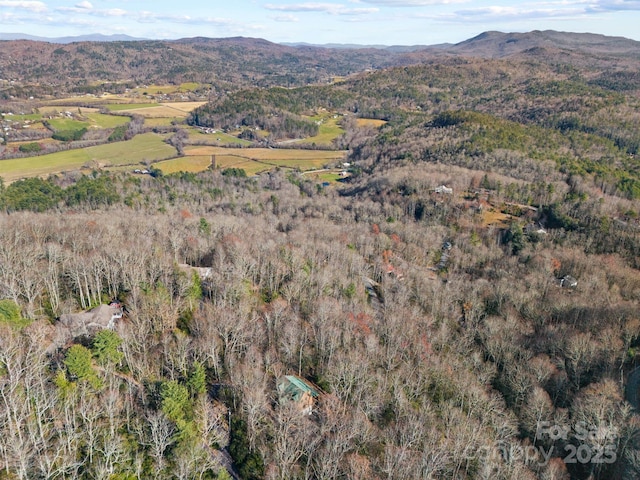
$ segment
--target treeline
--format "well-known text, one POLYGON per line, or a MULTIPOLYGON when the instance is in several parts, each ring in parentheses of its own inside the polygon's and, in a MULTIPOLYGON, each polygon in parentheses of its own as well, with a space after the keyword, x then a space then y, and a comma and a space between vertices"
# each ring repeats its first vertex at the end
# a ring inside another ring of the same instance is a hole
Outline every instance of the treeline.
POLYGON ((31 178, 17 181, 12 183, 5 188, 0 181, 0 207, 8 212, 14 212, 24 210, 39 212, 50 210, 62 205, 71 206, 83 205, 92 208, 104 207, 120 201, 121 197, 114 184, 114 179, 106 174, 98 177, 92 177, 82 176, 75 182, 64 189, 52 180, 37 178, 31 178))

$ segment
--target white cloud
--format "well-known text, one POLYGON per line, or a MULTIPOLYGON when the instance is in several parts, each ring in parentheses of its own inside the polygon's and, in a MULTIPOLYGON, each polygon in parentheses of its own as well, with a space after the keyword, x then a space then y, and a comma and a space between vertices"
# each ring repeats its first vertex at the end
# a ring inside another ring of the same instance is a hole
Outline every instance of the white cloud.
POLYGON ((361 0, 357 3, 366 3, 391 7, 418 7, 422 6, 445 5, 459 3, 465 3, 471 0, 361 0))
POLYGON ((47 10, 47 6, 44 2, 31 0, 0 0, 0 7, 12 8, 26 10, 34 12, 43 12, 47 10))
POLYGON ((89 15, 101 17, 121 17, 131 15, 131 13, 125 10, 117 8, 109 9, 93 9, 91 4, 88 2, 82 2, 73 7, 60 7, 56 9, 56 11, 66 13, 73 13, 89 15), (88 8, 85 4, 85 3, 90 5, 88 8))
POLYGON ((89 10, 93 9, 93 6, 89 1, 85 0, 75 5, 75 7, 81 9, 85 9, 89 10))
POLYGON ((294 15, 290 14, 285 14, 283 15, 279 15, 271 17, 274 21, 278 22, 289 23, 294 23, 299 22, 300 19, 294 15))
POLYGON ((285 5, 269 4, 264 5, 265 9, 274 11, 295 12, 320 12, 335 15, 364 15, 378 12, 380 10, 376 7, 362 8, 350 8, 343 5, 330 3, 316 3, 310 2, 308 3, 289 4, 285 5))

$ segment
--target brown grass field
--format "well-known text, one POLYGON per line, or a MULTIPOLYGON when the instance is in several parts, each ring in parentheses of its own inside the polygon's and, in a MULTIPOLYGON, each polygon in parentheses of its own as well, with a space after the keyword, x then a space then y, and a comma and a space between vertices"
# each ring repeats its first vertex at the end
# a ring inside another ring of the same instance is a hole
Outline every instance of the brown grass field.
POLYGON ((142 116, 146 118, 157 118, 172 117, 185 118, 188 114, 190 112, 199 106, 204 104, 207 102, 174 102, 172 103, 163 103, 156 106, 144 108, 119 109, 119 113, 134 113, 142 116))
POLYGON ((193 172, 205 171, 211 163, 211 157, 215 155, 215 167, 219 169, 230 168, 243 168, 249 176, 278 167, 305 171, 319 169, 344 157, 345 152, 337 151, 302 150, 292 149, 242 148, 232 148, 205 146, 192 146, 185 149, 186 156, 157 163, 154 165, 166 174, 182 171, 193 172))
POLYGON ((185 157, 180 157, 155 163, 154 167, 158 168, 165 174, 170 174, 180 172, 189 172, 196 173, 204 171, 208 169, 211 161, 210 156, 189 156, 185 157))
POLYGON ((162 103, 161 105, 170 107, 171 108, 188 113, 192 111, 196 108, 202 106, 208 102, 198 101, 200 102, 182 102, 162 103))
POLYGON ((184 149, 188 155, 231 155, 243 157, 249 160, 253 160, 266 163, 287 162, 309 162, 320 161, 328 163, 344 158, 345 151, 310 150, 290 149, 250 148, 231 148, 207 146, 194 146, 184 149))
POLYGON ((373 119, 365 118, 358 118, 356 122, 359 127, 371 127, 378 128, 388 123, 384 120, 373 119))

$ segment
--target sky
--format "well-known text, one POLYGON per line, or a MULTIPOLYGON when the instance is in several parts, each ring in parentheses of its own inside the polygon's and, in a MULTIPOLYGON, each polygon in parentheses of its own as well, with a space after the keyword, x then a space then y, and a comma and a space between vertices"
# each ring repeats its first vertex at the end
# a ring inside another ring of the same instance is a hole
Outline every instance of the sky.
POLYGON ((107 35, 120 34, 152 39, 173 39, 200 36, 216 38, 239 36, 263 38, 275 42, 304 42, 316 44, 336 43, 370 45, 429 45, 460 42, 486 31, 523 32, 534 30, 551 30, 598 33, 640 40, 640 0, 547 0, 522 2, 498 0, 331 0, 305 1, 269 0, 182 0, 0 0, 0 33, 21 33, 45 37, 75 36, 99 33, 107 35))

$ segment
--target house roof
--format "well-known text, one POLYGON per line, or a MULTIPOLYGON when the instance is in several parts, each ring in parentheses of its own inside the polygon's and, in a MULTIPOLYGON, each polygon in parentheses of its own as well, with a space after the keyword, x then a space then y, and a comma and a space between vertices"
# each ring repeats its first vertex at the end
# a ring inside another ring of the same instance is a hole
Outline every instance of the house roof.
POLYGON ((285 375, 278 385, 281 394, 289 396, 295 401, 299 401, 306 392, 314 398, 318 398, 320 394, 318 390, 305 380, 299 377, 291 375, 285 375))

